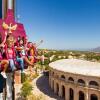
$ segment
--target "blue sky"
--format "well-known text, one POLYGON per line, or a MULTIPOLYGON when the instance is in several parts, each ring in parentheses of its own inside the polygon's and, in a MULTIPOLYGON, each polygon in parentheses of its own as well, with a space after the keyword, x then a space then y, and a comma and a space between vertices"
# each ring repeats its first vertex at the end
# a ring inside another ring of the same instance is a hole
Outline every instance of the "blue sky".
POLYGON ((59 49, 78 49, 83 48, 81 49, 93 48, 99 46, 100 46, 100 0, 15 0, 17 1, 16 5, 17 9, 16 11, 17 15, 20 15, 20 22, 24 24, 25 26, 26 31, 30 41, 37 42, 41 39, 45 40, 44 41, 44 42, 40 47, 40 48, 59 49))

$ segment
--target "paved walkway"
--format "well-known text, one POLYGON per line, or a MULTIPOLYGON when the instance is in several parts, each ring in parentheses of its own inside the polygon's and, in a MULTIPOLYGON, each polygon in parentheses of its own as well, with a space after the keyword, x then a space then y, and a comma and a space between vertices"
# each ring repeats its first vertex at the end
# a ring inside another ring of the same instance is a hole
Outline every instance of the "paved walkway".
POLYGON ((63 99, 59 97, 55 94, 54 93, 50 88, 49 85, 48 77, 44 76, 40 75, 42 76, 40 76, 34 80, 33 81, 33 87, 34 85, 33 94, 34 94, 38 96, 41 95, 46 99, 43 100, 63 100, 63 99))

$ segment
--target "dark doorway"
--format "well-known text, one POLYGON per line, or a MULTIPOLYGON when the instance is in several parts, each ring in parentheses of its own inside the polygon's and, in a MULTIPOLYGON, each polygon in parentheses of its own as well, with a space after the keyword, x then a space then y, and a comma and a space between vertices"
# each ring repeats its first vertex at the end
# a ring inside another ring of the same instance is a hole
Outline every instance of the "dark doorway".
POLYGON ((83 92, 81 90, 79 93, 79 100, 85 100, 85 96, 83 92))
POLYGON ((93 95, 92 93, 91 98, 90 100, 98 100, 98 98, 94 93, 93 95))
POLYGON ((74 100, 74 92, 72 88, 70 88, 69 91, 69 100, 74 100))
POLYGON ((66 87, 62 86, 62 97, 65 98, 65 88, 66 87))
POLYGON ((57 82, 56 86, 57 90, 57 95, 59 95, 59 86, 57 82))

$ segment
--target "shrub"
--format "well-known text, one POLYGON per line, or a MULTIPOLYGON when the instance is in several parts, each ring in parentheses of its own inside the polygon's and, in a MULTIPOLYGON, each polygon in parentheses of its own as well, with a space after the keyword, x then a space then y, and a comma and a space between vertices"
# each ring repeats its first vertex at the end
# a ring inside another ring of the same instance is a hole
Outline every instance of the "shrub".
POLYGON ((26 80, 26 75, 23 73, 21 73, 21 83, 25 82, 26 80))
POLYGON ((37 96, 33 94, 29 96, 28 95, 28 100, 45 100, 45 97, 41 94, 37 96))
POLYGON ((33 89, 32 85, 27 81, 26 80, 23 84, 23 85, 21 89, 21 96, 25 98, 26 100, 27 96, 29 96, 30 95, 33 89))

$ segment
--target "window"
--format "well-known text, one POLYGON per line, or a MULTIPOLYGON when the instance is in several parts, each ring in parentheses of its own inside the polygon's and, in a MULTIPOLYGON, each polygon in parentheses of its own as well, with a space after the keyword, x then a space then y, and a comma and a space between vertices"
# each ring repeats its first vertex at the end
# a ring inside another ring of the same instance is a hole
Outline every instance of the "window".
POLYGON ((65 98, 65 88, 66 87, 62 86, 62 97, 65 98))
POLYGON ((57 82, 56 84, 56 89, 58 96, 59 94, 59 86, 57 82))
POLYGON ((74 79, 71 77, 69 77, 68 80, 70 82, 74 82, 74 79))
POLYGON ((60 76, 62 77, 60 78, 65 79, 65 76, 63 75, 60 76))
POLYGON ((85 100, 85 97, 84 92, 80 91, 79 92, 79 100, 85 100))
POLYGON ((92 98, 89 100, 98 100, 98 99, 97 95, 93 94, 92 93, 90 98, 92 98))
POLYGON ((69 100, 74 100, 74 92, 72 88, 70 88, 69 91, 69 100))
POLYGON ((54 76, 54 72, 52 72, 52 76, 54 76))
POLYGON ((89 85, 95 86, 99 86, 99 84, 95 81, 91 81, 90 80, 89 85))
POLYGON ((83 86, 84 84, 85 86, 85 81, 81 79, 79 79, 78 82, 78 84, 83 86))

